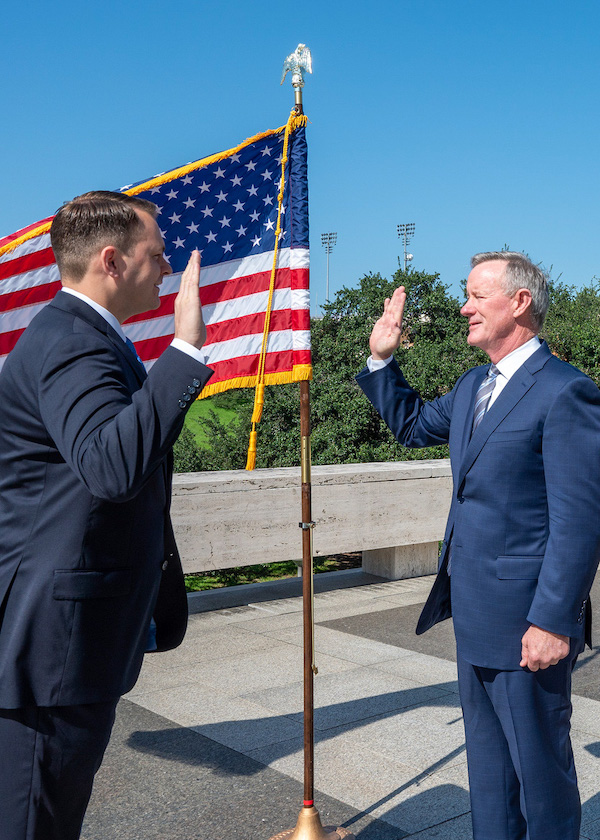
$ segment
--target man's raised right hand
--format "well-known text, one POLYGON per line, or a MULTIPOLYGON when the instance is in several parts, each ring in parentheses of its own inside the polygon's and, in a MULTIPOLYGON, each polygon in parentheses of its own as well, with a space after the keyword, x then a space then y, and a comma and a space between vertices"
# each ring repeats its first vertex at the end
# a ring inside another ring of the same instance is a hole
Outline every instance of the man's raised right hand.
POLYGON ((373 360, 381 360, 389 358, 400 345, 402 329, 402 320, 406 297, 405 287, 400 285, 394 292, 391 298, 385 300, 383 314, 374 325, 370 338, 370 347, 373 360))
POLYGON ((206 341, 206 328, 203 320, 199 292, 200 268, 200 254, 197 250, 192 252, 188 264, 181 277, 179 292, 176 297, 174 307, 174 321, 175 325, 174 336, 200 349, 206 341))

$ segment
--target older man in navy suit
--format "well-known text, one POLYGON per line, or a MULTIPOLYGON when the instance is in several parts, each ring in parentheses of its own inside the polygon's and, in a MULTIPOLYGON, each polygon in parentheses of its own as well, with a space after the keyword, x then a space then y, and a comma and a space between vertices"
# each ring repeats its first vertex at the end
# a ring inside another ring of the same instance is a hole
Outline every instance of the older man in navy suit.
POLYGON ((448 394, 425 404, 405 380, 392 355, 401 342, 405 290, 401 286, 385 303, 383 315, 372 331, 368 367, 358 375, 358 382, 402 445, 414 448, 449 442, 454 486, 439 572, 416 629, 419 634, 452 614, 457 645, 459 686, 465 726, 474 840, 579 840, 580 804, 570 739, 571 672, 588 632, 591 618, 588 597, 600 556, 600 391, 587 376, 554 356, 538 337, 549 302, 545 274, 520 253, 491 252, 475 255, 467 284, 467 301, 461 311, 469 323, 468 343, 487 352, 492 364, 468 370, 448 394))
POLYGON ((188 407, 212 374, 201 351, 206 335, 199 298, 199 254, 194 252, 183 275, 175 304, 175 338, 147 374, 120 326, 126 318, 158 307, 160 281, 170 272, 153 204, 121 194, 98 192, 84 195, 63 206, 52 223, 51 239, 64 288, 33 320, 6 361, 0 376, 0 840, 77 840, 94 778, 109 738, 119 697, 135 684, 146 649, 166 650, 179 644, 186 632, 187 608, 182 572, 169 517, 173 444, 181 430, 188 407))

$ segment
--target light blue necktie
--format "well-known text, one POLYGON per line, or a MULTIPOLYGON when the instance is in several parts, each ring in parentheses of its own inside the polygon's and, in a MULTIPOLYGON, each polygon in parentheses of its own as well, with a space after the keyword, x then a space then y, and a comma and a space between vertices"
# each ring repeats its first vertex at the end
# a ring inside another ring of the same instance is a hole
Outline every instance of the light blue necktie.
POLYGON ((131 351, 133 353, 135 357, 142 367, 144 367, 144 365, 141 359, 137 353, 136 349, 132 341, 127 337, 126 336, 125 341, 125 342, 127 346, 131 351))
POLYGON ((495 386, 499 370, 494 364, 491 364, 487 375, 480 385, 476 394, 473 418, 472 435, 482 420, 487 410, 491 396, 495 386))

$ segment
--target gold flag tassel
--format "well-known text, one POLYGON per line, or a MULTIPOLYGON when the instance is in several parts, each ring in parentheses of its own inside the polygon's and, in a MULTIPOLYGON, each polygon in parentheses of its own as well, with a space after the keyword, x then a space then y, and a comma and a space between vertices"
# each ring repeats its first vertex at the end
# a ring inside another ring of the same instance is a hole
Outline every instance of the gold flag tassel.
POLYGON ((255 468, 257 447, 257 427, 261 420, 264 401, 265 379, 265 364, 273 298, 279 249, 279 244, 281 229, 281 220, 285 179, 285 170, 288 159, 289 135, 300 126, 306 125, 308 118, 304 115, 298 115, 295 108, 293 108, 285 128, 281 167, 280 190, 278 194, 278 209, 274 252, 267 305, 266 309, 261 350, 259 357, 252 420, 252 427, 247 456, 246 470, 250 471, 255 468))

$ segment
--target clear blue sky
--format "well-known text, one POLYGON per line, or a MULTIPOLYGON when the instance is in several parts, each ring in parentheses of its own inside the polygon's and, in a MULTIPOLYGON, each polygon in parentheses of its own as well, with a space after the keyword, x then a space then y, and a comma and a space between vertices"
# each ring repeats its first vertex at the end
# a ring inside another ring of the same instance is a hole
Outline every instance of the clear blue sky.
POLYGON ((527 252, 567 283, 582 286, 600 275, 598 240, 600 188, 599 146, 600 4, 595 0, 387 0, 353 4, 335 0, 203 2, 199 0, 127 0, 40 2, 11 3, 3 10, 0 40, 0 81, 2 97, 0 234, 7 234, 54 212, 63 201, 89 189, 118 187, 230 147, 255 133, 284 124, 294 100, 289 78, 279 87, 283 59, 302 41, 312 49, 314 70, 304 89, 305 110, 311 122, 308 133, 313 312, 325 295, 325 253, 319 236, 326 230, 339 233, 330 264, 330 293, 372 270, 391 277, 403 250, 395 229, 398 223, 416 223, 411 249, 415 268, 438 273, 457 295, 472 252, 509 246, 527 252))

